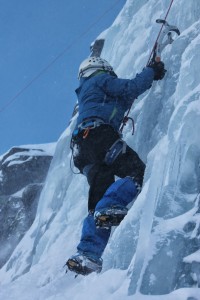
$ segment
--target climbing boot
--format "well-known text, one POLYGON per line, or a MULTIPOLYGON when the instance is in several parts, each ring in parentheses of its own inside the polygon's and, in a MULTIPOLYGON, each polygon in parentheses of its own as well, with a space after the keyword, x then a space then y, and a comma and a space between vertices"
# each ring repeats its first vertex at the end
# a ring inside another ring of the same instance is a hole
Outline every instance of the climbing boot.
POLYGON ((105 228, 110 229, 110 227, 114 226, 118 226, 123 219, 127 214, 128 210, 126 207, 118 206, 113 206, 113 207, 102 209, 97 210, 99 211, 95 211, 94 216, 95 223, 97 228, 105 228))
POLYGON ((100 273, 102 269, 102 264, 103 260, 100 258, 96 259, 89 257, 84 254, 78 252, 70 258, 68 260, 66 263, 68 270, 69 270, 76 273, 76 274, 87 275, 93 272, 100 273))

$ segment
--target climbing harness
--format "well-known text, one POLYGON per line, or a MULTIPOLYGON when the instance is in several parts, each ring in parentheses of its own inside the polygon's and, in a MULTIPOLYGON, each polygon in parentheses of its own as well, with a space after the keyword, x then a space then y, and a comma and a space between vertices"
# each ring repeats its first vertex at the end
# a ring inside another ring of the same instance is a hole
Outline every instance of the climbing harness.
POLYGON ((72 135, 73 137, 77 136, 81 131, 85 132, 82 134, 84 135, 86 134, 85 131, 87 132, 88 131, 91 129, 93 129, 103 124, 106 124, 103 119, 95 117, 90 117, 92 118, 89 118, 85 120, 81 123, 79 124, 77 129, 75 129, 72 135))
POLYGON ((95 117, 91 117, 91 118, 85 120, 81 123, 79 124, 77 128, 73 131, 72 136, 70 147, 72 150, 74 143, 74 142, 79 133, 81 132, 84 134, 82 135, 83 139, 86 139, 88 137, 90 130, 100 126, 100 125, 105 124, 106 124, 103 120, 103 119, 95 117))
POLYGON ((72 158, 76 156, 76 152, 78 152, 78 148, 77 150, 78 144, 77 142, 78 136, 81 132, 82 134, 82 138, 85 139, 87 138, 91 130, 103 124, 106 124, 103 119, 95 117, 91 117, 91 118, 86 119, 81 123, 79 124, 77 128, 73 131, 71 140, 70 145, 72 152, 70 163, 70 167, 73 173, 76 174, 80 174, 80 172, 78 173, 74 172, 72 166, 72 158))
MULTIPOLYGON (((159 62, 161 59, 161 53, 165 47, 169 44, 171 44, 175 40, 171 37, 173 32, 180 36, 180 32, 179 29, 175 26, 171 25, 170 26, 166 20, 174 0, 171 0, 171 1, 164 19, 157 19, 155 23, 162 24, 162 25, 159 32, 151 52, 147 63, 147 67, 150 63, 150 62, 155 61, 159 62)), ((120 132, 122 133, 124 128, 126 126, 128 119, 132 119, 132 123, 134 124, 134 122, 132 118, 128 117, 131 110, 132 105, 127 112, 122 122, 122 124, 120 128, 120 132)), ((135 132, 133 131, 132 135, 135 132)))

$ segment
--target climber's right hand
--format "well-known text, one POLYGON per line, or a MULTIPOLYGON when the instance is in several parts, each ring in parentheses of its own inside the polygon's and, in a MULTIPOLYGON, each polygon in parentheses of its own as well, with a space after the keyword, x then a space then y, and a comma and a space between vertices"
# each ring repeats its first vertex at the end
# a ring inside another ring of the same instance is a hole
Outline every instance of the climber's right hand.
POLYGON ((164 67, 164 63, 162 61, 158 62, 154 61, 151 61, 148 66, 149 67, 153 69, 154 71, 154 80, 162 80, 164 77, 166 72, 167 72, 164 67))

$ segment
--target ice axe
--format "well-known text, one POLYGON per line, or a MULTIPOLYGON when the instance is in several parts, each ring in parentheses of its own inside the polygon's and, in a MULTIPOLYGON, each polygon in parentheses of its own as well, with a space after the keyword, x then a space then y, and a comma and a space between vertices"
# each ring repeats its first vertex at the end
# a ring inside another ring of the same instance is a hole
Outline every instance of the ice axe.
POLYGON ((155 61, 159 62, 161 59, 161 53, 166 46, 173 43, 174 39, 173 40, 172 33, 174 32, 178 35, 180 35, 180 31, 179 30, 176 26, 172 25, 169 25, 169 24, 166 20, 162 19, 158 19, 157 18, 156 23, 162 24, 163 29, 164 28, 160 33, 154 45, 153 50, 153 56, 151 60, 151 61, 155 61))

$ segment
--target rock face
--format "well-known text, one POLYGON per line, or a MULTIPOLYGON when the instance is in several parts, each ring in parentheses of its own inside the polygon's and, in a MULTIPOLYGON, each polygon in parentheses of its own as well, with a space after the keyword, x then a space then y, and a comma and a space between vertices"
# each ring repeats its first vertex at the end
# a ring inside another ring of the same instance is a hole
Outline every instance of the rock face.
POLYGON ((0 225, 1 223, 0 232, 0 269, 10 256, 18 243, 30 227, 35 217, 39 197, 52 159, 54 150, 54 144, 49 145, 49 149, 47 145, 40 145, 20 147, 15 147, 9 150, 6 154, 1 157, 0 164, 0 225))
POLYGON ((2 160, 0 163, 1 176, 0 191, 0 195, 10 195, 20 190, 29 184, 43 182, 48 170, 52 157, 53 156, 45 155, 44 150, 40 149, 13 148, 9 152, 4 155, 2 160))

